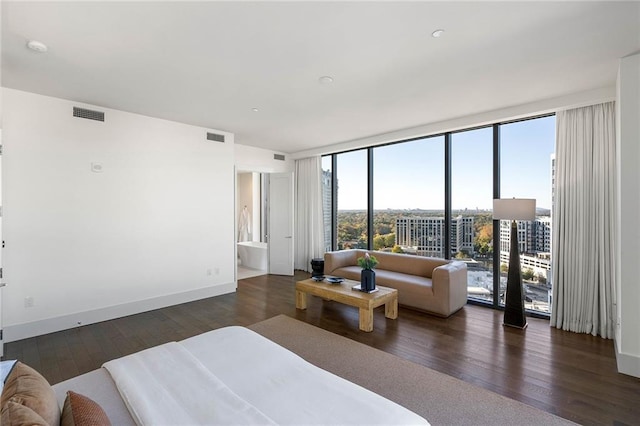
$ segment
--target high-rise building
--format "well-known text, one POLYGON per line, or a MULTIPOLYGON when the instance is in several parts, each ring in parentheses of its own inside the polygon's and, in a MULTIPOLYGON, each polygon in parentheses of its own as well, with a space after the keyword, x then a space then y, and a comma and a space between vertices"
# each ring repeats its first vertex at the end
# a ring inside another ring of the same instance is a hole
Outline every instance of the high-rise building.
POLYGON ((329 170, 322 170, 322 199, 324 230, 324 240, 325 252, 331 251, 332 247, 332 237, 331 233, 332 225, 332 211, 331 207, 332 187, 332 172, 329 170))
MULTIPOLYGON (((542 252, 550 253, 551 245, 551 218, 547 216, 542 216, 533 221, 517 221, 519 253, 536 254, 542 252)), ((507 253, 507 260, 510 247, 510 237, 511 225, 509 220, 500 220, 500 251, 507 253)))
MULTIPOLYGON (((533 269, 536 273, 545 275, 546 278, 551 267, 550 255, 551 247, 551 218, 547 216, 542 216, 533 221, 517 221, 519 251, 521 254, 520 259, 522 268, 526 268, 533 269)), ((501 263, 509 264, 511 222, 508 220, 500 220, 500 257, 501 263)))
POLYGON ((474 225, 474 218, 471 216, 462 216, 460 215, 452 220, 451 227, 451 253, 464 252, 470 255, 474 254, 474 238, 475 234, 474 225))
POLYGON ((555 153, 550 154, 550 161, 551 165, 550 169, 551 175, 551 206, 553 212, 555 200, 555 153))
MULTIPOLYGON (((444 257, 444 227, 445 223, 443 217, 412 217, 410 218, 401 218, 396 220, 396 243, 404 248, 409 248, 416 251, 416 255, 436 257, 444 257)), ((459 216, 452 220, 451 233, 451 248, 452 254, 463 251, 469 254, 473 254, 474 248, 473 244, 474 240, 473 217, 467 217, 459 216)))

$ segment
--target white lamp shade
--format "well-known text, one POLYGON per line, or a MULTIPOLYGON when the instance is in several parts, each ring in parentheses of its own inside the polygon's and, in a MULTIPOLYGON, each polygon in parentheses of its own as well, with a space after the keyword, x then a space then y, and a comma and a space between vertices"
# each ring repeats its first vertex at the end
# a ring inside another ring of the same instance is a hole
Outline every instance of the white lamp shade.
POLYGON ((493 219, 500 220, 526 220, 528 221, 535 220, 536 210, 536 199, 520 199, 513 198, 509 199, 493 199, 493 219))

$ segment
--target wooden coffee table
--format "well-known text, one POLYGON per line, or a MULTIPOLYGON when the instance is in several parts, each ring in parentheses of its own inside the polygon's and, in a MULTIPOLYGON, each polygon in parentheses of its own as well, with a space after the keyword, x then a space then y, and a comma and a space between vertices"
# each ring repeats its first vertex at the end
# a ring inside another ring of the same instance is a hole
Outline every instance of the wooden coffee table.
POLYGON ((359 326, 360 330, 367 332, 373 331, 373 309, 385 304, 385 317, 392 319, 396 319, 398 315, 398 290, 380 286, 375 286, 379 291, 372 293, 368 293, 352 290, 353 286, 360 284, 359 282, 351 280, 346 280, 339 284, 331 284, 326 281, 315 282, 312 278, 296 282, 296 308, 303 310, 307 308, 307 294, 316 296, 331 300, 351 306, 359 308, 359 326))

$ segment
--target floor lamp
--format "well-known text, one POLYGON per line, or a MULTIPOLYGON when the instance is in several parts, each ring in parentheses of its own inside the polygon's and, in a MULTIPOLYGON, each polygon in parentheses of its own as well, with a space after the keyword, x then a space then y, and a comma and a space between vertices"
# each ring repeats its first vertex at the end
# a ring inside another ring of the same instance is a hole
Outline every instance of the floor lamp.
POLYGON ((524 293, 522 283, 518 239, 517 220, 522 220, 531 221, 535 219, 536 207, 535 199, 493 199, 493 219, 498 220, 511 220, 510 245, 509 263, 506 294, 504 318, 504 325, 524 329, 527 325, 525 316, 524 299, 524 293))

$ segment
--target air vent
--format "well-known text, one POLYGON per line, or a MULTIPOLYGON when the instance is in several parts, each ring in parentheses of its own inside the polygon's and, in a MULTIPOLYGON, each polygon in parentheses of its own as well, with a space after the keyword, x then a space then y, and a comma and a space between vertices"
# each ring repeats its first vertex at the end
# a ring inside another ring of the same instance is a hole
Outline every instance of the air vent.
POLYGON ((207 132, 207 140, 219 142, 225 143, 225 136, 223 135, 207 132))
POLYGON ((278 160, 283 161, 285 160, 285 155, 279 154, 274 154, 274 160, 278 160))
POLYGON ((73 116, 75 117, 93 120, 104 122, 104 112, 96 111, 77 107, 73 107, 73 116))

